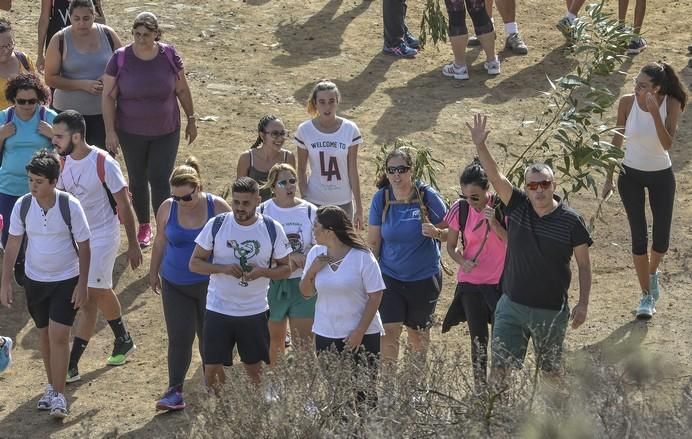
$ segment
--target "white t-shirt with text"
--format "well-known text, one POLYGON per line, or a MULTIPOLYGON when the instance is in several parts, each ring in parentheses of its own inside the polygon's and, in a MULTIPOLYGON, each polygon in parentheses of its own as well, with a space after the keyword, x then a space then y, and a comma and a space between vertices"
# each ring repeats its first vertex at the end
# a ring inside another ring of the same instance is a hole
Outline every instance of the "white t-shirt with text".
MULTIPOLYGON (((256 222, 248 226, 237 224, 232 213, 228 213, 212 242, 212 230, 214 218, 209 220, 195 240, 196 244, 208 251, 213 251, 213 264, 241 264, 241 257, 246 264, 265 268, 269 266, 269 260, 271 253, 271 240, 263 217, 258 214, 256 222)), ((258 314, 268 309, 267 294, 270 280, 264 276, 249 282, 247 286, 242 286, 239 279, 227 274, 212 274, 209 281, 206 309, 229 316, 249 316, 258 314)), ((291 253, 291 246, 280 224, 276 224, 276 240, 274 244, 274 259, 281 259, 291 253)))
MULTIPOLYGON (((317 296, 313 328, 313 332, 318 335, 329 338, 344 338, 350 335, 358 325, 364 313, 369 293, 375 293, 386 289, 377 261, 371 252, 353 248, 346 255, 338 268, 334 271, 328 264, 318 272, 315 279, 315 285, 317 296)), ((325 246, 317 245, 312 248, 308 254, 305 266, 305 274, 318 255, 326 254, 327 250, 325 246)), ((383 333, 383 325, 378 311, 369 326, 365 333, 370 334, 383 333)))
MULTIPOLYGON (((9 233, 15 236, 22 236, 26 232, 28 239, 25 260, 25 275, 34 281, 45 282, 58 282, 79 276, 79 259, 68 228, 63 219, 58 202, 58 191, 56 191, 55 204, 45 213, 33 196, 26 218, 26 226, 22 222, 20 217, 21 201, 32 194, 27 194, 17 200, 12 210, 9 233)), ((85 214, 78 200, 70 194, 69 202, 72 230, 72 234, 76 242, 83 242, 90 239, 90 232, 85 214)))

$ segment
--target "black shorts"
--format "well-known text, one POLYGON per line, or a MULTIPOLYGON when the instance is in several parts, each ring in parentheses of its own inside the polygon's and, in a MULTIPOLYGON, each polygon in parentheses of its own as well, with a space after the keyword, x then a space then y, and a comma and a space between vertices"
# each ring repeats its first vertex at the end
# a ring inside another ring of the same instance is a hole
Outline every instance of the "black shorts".
POLYGON ((263 361, 269 364, 269 345, 270 339, 268 325, 268 317, 267 312, 249 316, 230 316, 208 310, 205 311, 203 330, 203 354, 205 364, 215 365, 219 364, 232 365, 232 352, 236 345, 241 361, 245 364, 255 364, 263 361))
MULTIPOLYGON (((357 363, 363 363, 369 367, 376 367, 380 352, 380 345, 381 337, 379 333, 373 334, 364 334, 361 347, 358 351, 354 352, 354 358, 357 363)), ((332 351, 339 353, 343 352, 345 348, 345 343, 343 339, 337 339, 325 337, 315 334, 315 340, 316 352, 318 355, 323 352, 332 351)))
POLYGON ((25 276, 24 287, 27 300, 27 307, 36 327, 40 329, 49 326, 49 320, 68 326, 72 326, 77 312, 72 301, 72 297, 79 278, 77 277, 61 281, 51 282, 41 282, 33 280, 25 276))
POLYGON ((436 275, 426 279, 415 281, 401 281, 383 274, 383 278, 386 286, 379 309, 383 324, 403 322, 406 327, 418 330, 424 330, 430 328, 433 323, 433 316, 442 285, 442 272, 436 275))

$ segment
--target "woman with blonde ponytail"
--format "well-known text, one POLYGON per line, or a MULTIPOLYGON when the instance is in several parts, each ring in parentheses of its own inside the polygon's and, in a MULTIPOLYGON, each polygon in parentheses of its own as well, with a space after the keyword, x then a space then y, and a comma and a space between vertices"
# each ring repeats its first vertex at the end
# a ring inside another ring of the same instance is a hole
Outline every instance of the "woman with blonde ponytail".
POLYGON ((190 364, 194 339, 198 335, 200 354, 202 350, 202 328, 209 277, 190 272, 188 265, 195 246, 194 240, 205 225, 217 214, 230 211, 230 206, 222 198, 203 192, 198 163, 194 157, 189 157, 184 164, 174 169, 170 177, 171 197, 165 200, 157 212, 156 223, 156 235, 152 252, 149 277, 150 285, 156 295, 161 293, 168 336, 168 359, 169 381, 168 389, 164 395, 156 404, 156 410, 180 410, 185 408, 182 392, 184 379, 190 364))

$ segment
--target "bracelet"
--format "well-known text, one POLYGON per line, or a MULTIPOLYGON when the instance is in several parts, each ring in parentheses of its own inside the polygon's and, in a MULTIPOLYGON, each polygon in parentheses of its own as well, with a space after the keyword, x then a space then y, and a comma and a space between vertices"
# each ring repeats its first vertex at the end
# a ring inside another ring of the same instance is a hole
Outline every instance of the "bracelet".
POLYGON ((189 120, 193 120, 197 119, 198 115, 195 113, 192 114, 187 116, 188 121, 189 120))

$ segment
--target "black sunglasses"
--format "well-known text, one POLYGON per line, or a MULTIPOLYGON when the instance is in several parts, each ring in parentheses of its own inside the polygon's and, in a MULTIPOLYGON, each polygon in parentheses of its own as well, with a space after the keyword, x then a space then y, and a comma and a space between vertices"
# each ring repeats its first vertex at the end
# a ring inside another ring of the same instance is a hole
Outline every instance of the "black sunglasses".
POLYGON ((480 201, 480 197, 477 195, 472 195, 468 196, 461 194, 459 194, 460 199, 469 200, 476 202, 480 201))
POLYGON ((16 98, 15 101, 16 104, 21 105, 34 105, 38 103, 40 101, 39 100, 35 98, 29 99, 24 99, 16 98))
POLYGON ((412 169, 411 168, 410 166, 400 165, 402 166, 395 166, 387 167, 386 170, 387 174, 403 174, 408 172, 412 169))
POLYGON ((178 202, 181 201, 191 201, 195 192, 196 192, 196 189, 190 193, 183 196, 170 195, 172 196, 170 197, 174 199, 173 200, 178 202))
POLYGON ((288 184, 295 185, 297 181, 297 179, 295 178, 290 178, 286 180, 281 180, 276 182, 276 185, 281 188, 285 188, 288 184))

